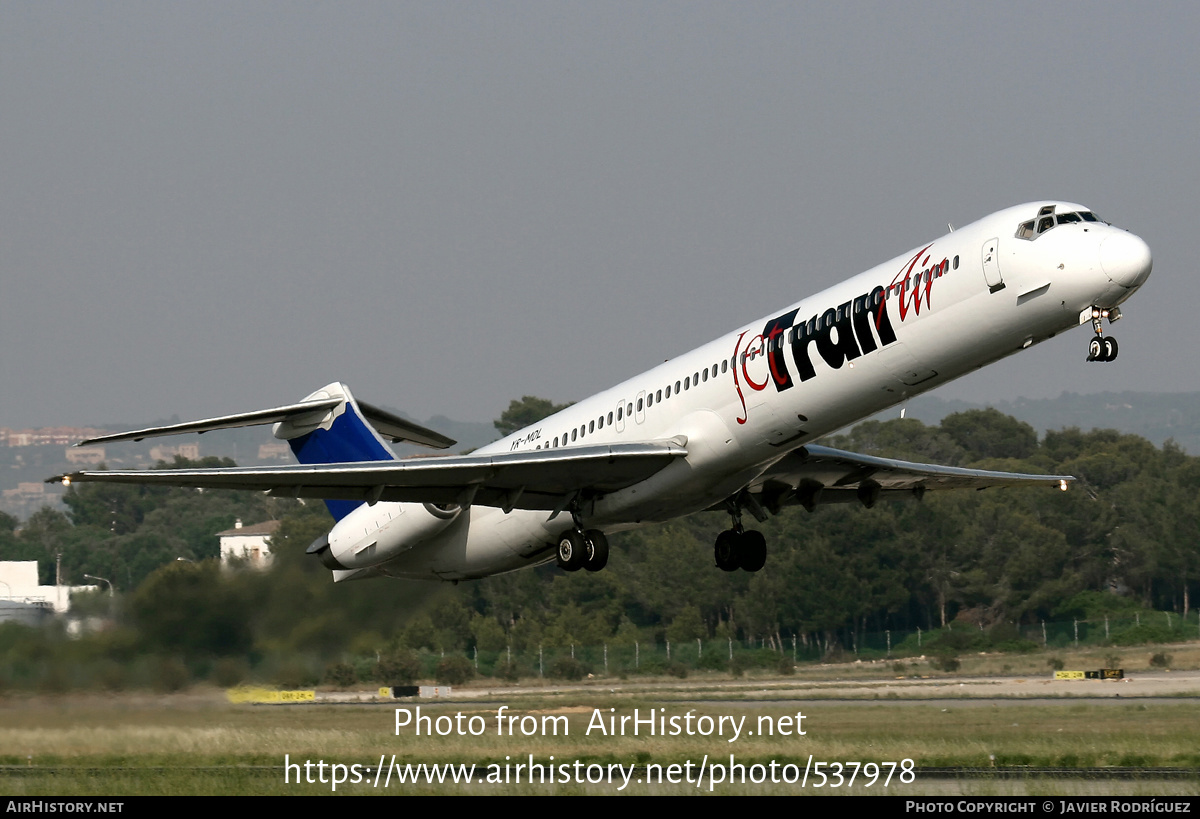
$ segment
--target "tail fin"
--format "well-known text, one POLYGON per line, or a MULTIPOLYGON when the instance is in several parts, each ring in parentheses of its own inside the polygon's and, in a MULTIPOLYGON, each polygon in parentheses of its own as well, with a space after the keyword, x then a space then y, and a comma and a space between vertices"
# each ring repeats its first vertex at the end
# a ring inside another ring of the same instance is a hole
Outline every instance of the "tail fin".
MULTIPOLYGON (((304 402, 317 402, 327 399, 341 399, 333 408, 316 411, 306 416, 294 416, 275 424, 272 432, 276 437, 287 441, 296 459, 303 464, 320 464, 396 460, 396 455, 374 427, 367 421, 363 411, 347 386, 339 382, 335 382, 305 397, 304 402)), ((324 500, 334 520, 341 520, 364 501, 324 500)))
MULTIPOLYGON (((317 464, 395 460, 396 456, 385 440, 400 441, 442 449, 454 446, 454 440, 374 406, 357 402, 344 384, 335 382, 313 393, 301 402, 274 408, 106 435, 79 442, 76 446, 123 441, 141 441, 145 438, 274 424, 274 437, 287 440, 296 458, 303 464, 317 464)), ((338 521, 359 505, 359 501, 325 501, 330 511, 338 521)))

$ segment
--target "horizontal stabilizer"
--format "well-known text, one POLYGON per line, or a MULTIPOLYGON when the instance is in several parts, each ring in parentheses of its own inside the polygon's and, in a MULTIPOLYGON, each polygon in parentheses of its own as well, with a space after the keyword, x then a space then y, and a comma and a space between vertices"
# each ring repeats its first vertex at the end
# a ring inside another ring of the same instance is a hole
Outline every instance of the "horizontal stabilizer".
POLYGON ((383 436, 393 442, 406 442, 444 450, 455 445, 455 440, 362 401, 356 402, 366 420, 383 436))
POLYGON ((321 419, 328 411, 341 403, 342 398, 330 398, 317 401, 306 401, 280 407, 158 427, 154 427, 102 436, 81 441, 75 446, 84 446, 125 441, 140 441, 146 438, 167 436, 190 433, 203 433, 214 430, 238 428, 276 423, 287 420, 299 420, 311 415, 315 421, 321 419))
MULTIPOLYGON (((320 424, 329 412, 337 408, 345 399, 340 396, 309 400, 280 407, 189 422, 107 435, 80 441, 76 447, 125 441, 140 441, 147 438, 196 433, 286 422, 298 427, 320 424)), ((456 443, 453 439, 376 407, 358 401, 358 406, 364 417, 381 435, 393 442, 402 441, 440 449, 449 448, 456 443)))

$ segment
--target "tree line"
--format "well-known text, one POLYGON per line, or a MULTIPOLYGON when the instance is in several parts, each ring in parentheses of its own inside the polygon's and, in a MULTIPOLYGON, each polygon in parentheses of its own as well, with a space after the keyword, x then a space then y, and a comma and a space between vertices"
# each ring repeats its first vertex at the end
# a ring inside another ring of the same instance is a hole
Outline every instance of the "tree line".
MULTIPOLYGON (((927 493, 921 502, 786 509, 759 526, 771 546, 766 568, 757 574, 720 572, 713 564, 712 541, 729 520, 723 513, 704 513, 612 536, 610 564, 603 572, 563 574, 552 565, 452 586, 412 581, 378 580, 337 584, 303 549, 333 523, 321 504, 239 493, 95 484, 73 485, 66 494, 67 514, 44 509, 25 522, 0 518, 0 560, 38 559, 43 582, 52 582, 55 559, 61 553, 66 583, 82 583, 84 573, 110 579, 120 595, 81 601, 85 610, 114 615, 119 626, 93 638, 98 656, 176 656, 197 674, 231 657, 247 669, 335 663, 388 656, 393 651, 527 653, 543 648, 713 641, 827 652, 859 646, 870 633, 937 632, 954 623, 999 637, 1039 621, 1115 617, 1152 609, 1191 617, 1199 565, 1200 461, 1169 442, 1159 449, 1135 435, 1068 429, 1038 437, 1032 427, 991 409, 950 414, 936 427, 910 419, 867 422, 822 443, 869 454, 1006 471, 1071 474, 1079 478, 1067 493, 1039 487, 927 493), (283 522, 271 543, 276 562, 268 572, 221 571, 215 532, 232 527, 238 517, 248 524, 272 518, 283 522)), ((555 405, 528 397, 512 406, 500 423, 527 423, 555 405)), ((26 638, 0 638, 13 677, 12 650, 26 638)))

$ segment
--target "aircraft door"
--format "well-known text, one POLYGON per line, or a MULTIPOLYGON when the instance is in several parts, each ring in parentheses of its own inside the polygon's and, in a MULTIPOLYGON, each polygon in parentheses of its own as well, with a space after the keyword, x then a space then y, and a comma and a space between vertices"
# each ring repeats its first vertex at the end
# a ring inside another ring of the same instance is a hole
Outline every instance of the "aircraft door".
POLYGON ((638 393, 635 400, 635 419, 637 424, 642 424, 645 418, 645 399, 646 393, 643 391, 638 393))
POLYGON ((985 280, 991 293, 995 293, 1005 287, 1000 270, 998 258, 998 238, 994 238, 987 241, 982 247, 982 261, 985 280))
POLYGON ((615 412, 615 423, 616 431, 619 433, 623 432, 625 428, 625 400, 621 399, 618 403, 615 412))

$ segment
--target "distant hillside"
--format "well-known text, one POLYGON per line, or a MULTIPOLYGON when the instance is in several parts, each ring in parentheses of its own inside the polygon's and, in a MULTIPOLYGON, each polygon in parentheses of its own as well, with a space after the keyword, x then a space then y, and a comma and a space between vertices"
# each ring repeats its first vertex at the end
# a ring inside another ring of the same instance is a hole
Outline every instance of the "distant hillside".
MULTIPOLYGON (((1049 399, 1019 399, 983 404, 977 404, 959 400, 947 400, 932 396, 918 396, 905 405, 906 416, 916 418, 927 424, 937 425, 947 414, 989 406, 1029 424, 1041 433, 1075 426, 1083 430, 1107 428, 1141 436, 1158 446, 1171 438, 1190 454, 1200 454, 1200 393, 1106 392, 1086 395, 1064 392, 1060 397, 1049 399)), ((874 416, 880 420, 899 416, 899 407, 874 416)))

